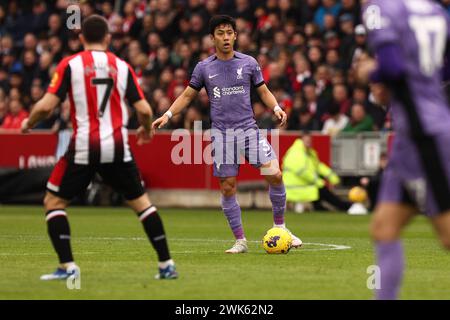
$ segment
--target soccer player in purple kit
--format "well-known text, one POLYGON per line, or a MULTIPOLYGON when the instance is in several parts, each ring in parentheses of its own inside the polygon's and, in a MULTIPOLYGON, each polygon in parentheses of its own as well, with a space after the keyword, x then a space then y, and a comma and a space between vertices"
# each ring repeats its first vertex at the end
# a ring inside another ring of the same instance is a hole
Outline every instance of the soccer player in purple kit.
MULTIPOLYGON (((212 137, 214 164, 214 175, 220 179, 221 198, 222 208, 236 240, 234 246, 225 252, 230 253, 244 253, 249 251, 242 224, 241 209, 236 198, 236 178, 238 174, 240 161, 239 154, 245 155, 246 159, 255 167, 260 169, 264 177, 269 184, 269 195, 272 203, 274 226, 285 228, 284 215, 286 207, 286 195, 281 173, 276 155, 266 138, 261 135, 256 124, 251 103, 250 90, 253 85, 264 104, 271 108, 283 125, 286 121, 287 117, 284 111, 279 107, 275 98, 264 83, 260 67, 253 57, 234 51, 234 44, 237 36, 235 20, 231 16, 217 15, 210 19, 209 30, 216 49, 215 54, 198 63, 193 72, 189 85, 163 116, 153 122, 153 128, 162 128, 172 116, 179 113, 193 101, 202 87, 206 88, 210 102, 212 129, 212 137)), ((292 234, 293 241, 291 247, 297 248, 302 245, 302 241, 292 234)))
POLYGON ((450 117, 450 110, 442 88, 441 81, 449 78, 448 65, 444 63, 446 46, 449 42, 449 21, 446 13, 437 3, 427 0, 369 0, 363 5, 363 17, 368 33, 369 45, 375 54, 377 60, 365 59, 359 63, 357 72, 360 79, 385 84, 391 96, 391 110, 394 124, 395 136, 388 165, 383 174, 377 205, 371 224, 371 234, 375 243, 377 262, 380 272, 380 288, 375 290, 376 298, 382 300, 397 299, 404 269, 404 256, 400 236, 402 230, 416 213, 421 212, 429 218, 443 246, 450 250, 450 133, 449 129, 450 117))

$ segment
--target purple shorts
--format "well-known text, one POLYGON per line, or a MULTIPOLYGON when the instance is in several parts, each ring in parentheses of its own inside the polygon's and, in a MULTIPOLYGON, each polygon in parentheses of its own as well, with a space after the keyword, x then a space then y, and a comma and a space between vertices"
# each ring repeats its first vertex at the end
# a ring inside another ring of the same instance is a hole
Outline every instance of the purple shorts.
POLYGON ((213 173, 214 177, 233 177, 238 176, 240 164, 244 163, 244 159, 255 168, 258 168, 272 160, 277 159, 277 155, 264 135, 257 129, 249 129, 245 131, 236 132, 232 134, 228 132, 221 132, 212 136, 214 166, 213 173))
POLYGON ((397 135, 394 139, 392 150, 387 167, 383 173, 378 199, 377 203, 389 202, 410 204, 414 206, 422 213, 430 217, 443 212, 450 210, 450 133, 445 135, 431 136, 413 139, 409 137, 397 135))

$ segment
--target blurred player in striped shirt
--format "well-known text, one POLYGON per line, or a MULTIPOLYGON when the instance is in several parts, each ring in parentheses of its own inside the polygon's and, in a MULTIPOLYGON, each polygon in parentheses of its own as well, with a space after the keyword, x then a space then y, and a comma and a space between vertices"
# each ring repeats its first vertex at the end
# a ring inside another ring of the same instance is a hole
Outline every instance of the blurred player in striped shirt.
POLYGON ((70 276, 77 276, 79 269, 74 261, 70 243, 70 231, 66 210, 71 199, 87 187, 96 173, 100 174, 103 180, 124 196, 128 204, 137 214, 150 240, 158 255, 159 265, 158 279, 172 279, 178 276, 171 258, 162 222, 155 206, 153 206, 141 183, 140 174, 132 156, 128 142, 128 133, 126 127, 128 120, 126 101, 136 108, 140 124, 137 133, 139 145, 150 141, 151 133, 152 111, 137 82, 135 73, 127 63, 106 50, 111 42, 107 22, 102 16, 92 15, 83 21, 80 38, 85 50, 62 60, 57 67, 46 94, 34 107, 28 119, 23 120, 22 131, 27 132, 48 115, 68 95, 73 133, 67 152, 57 163, 47 183, 47 191, 44 201, 49 235, 59 259, 60 265, 54 273, 41 276, 41 280, 65 279, 70 276))

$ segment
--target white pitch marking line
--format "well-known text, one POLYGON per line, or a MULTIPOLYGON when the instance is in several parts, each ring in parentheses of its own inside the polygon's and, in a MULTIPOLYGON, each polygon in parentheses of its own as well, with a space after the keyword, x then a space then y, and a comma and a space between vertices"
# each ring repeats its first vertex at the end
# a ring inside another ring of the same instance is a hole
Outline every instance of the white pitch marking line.
MULTIPOLYGON (((16 253, 0 253, 0 256, 30 256, 45 255, 54 256, 55 254, 49 251, 48 253, 39 252, 35 253, 28 252, 16 253)), ((100 253, 98 252, 80 252, 82 253, 77 253, 78 256, 80 254, 85 255, 95 255, 100 253)))
MULTIPOLYGON (((342 250, 347 250, 352 248, 350 246, 334 244, 314 243, 310 243, 304 242, 303 245, 308 245, 324 247, 326 248, 302 248, 297 250, 304 251, 319 251, 342 250)), ((86 237, 78 237, 73 240, 95 240, 124 241, 128 240, 141 241, 147 241, 147 238, 141 237, 95 237, 90 236, 86 237)), ((169 238, 169 242, 173 241, 174 242, 221 242, 232 243, 234 240, 213 239, 187 238, 169 238)), ((43 236, 26 236, 20 235, 16 236, 10 235, 0 235, 0 238, 21 238, 44 239, 48 239, 43 236)), ((215 253, 215 251, 171 251, 174 253, 215 253)), ((11 255, 28 255, 28 253, 16 254, 0 253, 0 256, 11 255)), ((261 243, 261 241, 253 240, 248 240, 248 242, 253 243, 261 243)), ((31 252, 29 255, 33 255, 31 252)))

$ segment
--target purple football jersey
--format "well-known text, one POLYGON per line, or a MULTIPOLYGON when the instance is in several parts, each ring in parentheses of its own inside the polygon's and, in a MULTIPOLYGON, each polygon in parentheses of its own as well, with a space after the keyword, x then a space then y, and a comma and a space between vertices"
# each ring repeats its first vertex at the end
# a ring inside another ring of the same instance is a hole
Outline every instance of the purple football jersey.
POLYGON ((395 131, 399 134, 404 134, 417 136, 442 134, 449 131, 450 111, 441 85, 443 60, 448 34, 449 26, 447 14, 440 5, 428 0, 370 0, 363 9, 363 18, 368 34, 368 44, 374 51, 385 44, 394 43, 399 46, 402 51, 406 72, 406 93, 404 88, 391 87, 391 91, 396 91, 392 99, 391 107, 395 131), (405 96, 401 97, 402 92, 405 96))
POLYGON ((438 4, 428 0, 370 0, 363 10, 363 17, 368 33, 369 44, 375 51, 386 44, 395 44, 401 51, 401 58, 404 65, 405 76, 385 81, 391 92, 391 107, 396 134, 389 159, 388 166, 384 172, 378 197, 379 203, 405 203, 413 205, 422 212, 431 216, 450 210, 450 132, 449 128, 450 112, 442 86, 442 68, 449 31, 449 24, 447 14, 438 4))
POLYGON ((257 87, 264 84, 261 69, 256 60, 252 57, 238 52, 234 52, 234 58, 225 61, 218 59, 216 55, 211 56, 197 64, 192 75, 189 86, 197 90, 205 86, 210 102, 212 127, 219 130, 234 129, 244 129, 255 127, 256 123, 251 103, 251 89, 252 85, 257 87))

